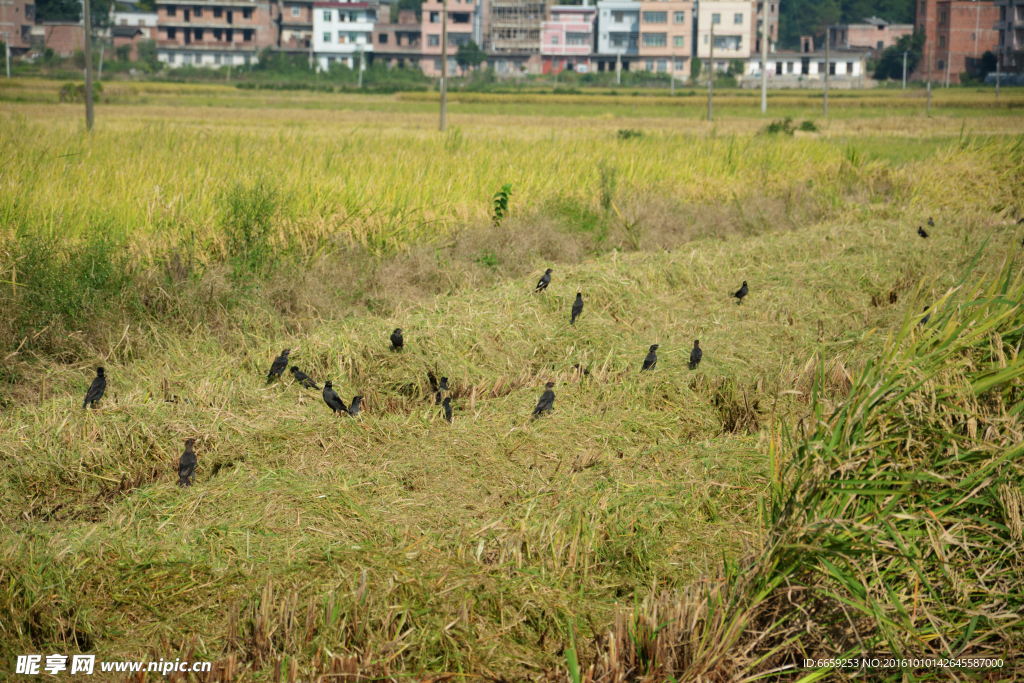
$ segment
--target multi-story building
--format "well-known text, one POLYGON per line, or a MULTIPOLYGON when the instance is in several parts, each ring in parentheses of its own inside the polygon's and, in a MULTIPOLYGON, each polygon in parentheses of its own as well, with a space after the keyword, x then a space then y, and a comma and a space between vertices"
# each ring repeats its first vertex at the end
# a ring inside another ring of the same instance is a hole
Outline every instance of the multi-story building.
MULTIPOLYGON (((456 61, 455 56, 459 46, 474 42, 479 46, 483 47, 483 11, 482 0, 449 0, 447 13, 448 71, 449 75, 456 76, 461 74, 461 70, 456 61)), ((423 56, 419 64, 426 75, 438 77, 442 74, 442 24, 443 4, 441 0, 427 0, 422 4, 421 19, 421 44, 423 56)))
MULTIPOLYGON (((822 88, 827 62, 830 83, 839 88, 854 88, 863 86, 867 60, 871 53, 867 48, 842 48, 830 49, 827 61, 824 48, 814 49, 812 44, 801 40, 803 46, 811 48, 804 51, 791 51, 777 50, 768 56, 768 84, 774 88, 822 88)), ((745 60, 742 87, 759 87, 761 83, 761 58, 759 54, 754 54, 745 60)))
POLYGON ((484 43, 490 58, 489 62, 499 73, 525 68, 530 71, 539 72, 541 68, 541 25, 548 18, 552 0, 490 0, 487 4, 487 17, 484 43))
POLYGON ((591 57, 593 52, 595 21, 598 8, 587 5, 558 5, 551 8, 551 19, 542 23, 541 34, 541 43, 542 67, 543 73, 558 73, 567 69, 586 74, 591 68, 591 57))
POLYGON ((706 62, 711 56, 711 35, 714 37, 713 59, 716 71, 726 71, 731 60, 746 60, 751 56, 754 37, 751 32, 754 20, 753 16, 756 3, 749 0, 700 0, 698 10, 696 55, 706 62))
POLYGON ((276 34, 269 2, 248 0, 192 0, 187 3, 170 0, 156 0, 158 19, 157 43, 159 60, 173 67, 192 66, 212 67, 241 65, 256 61, 259 50, 276 43, 276 34))
POLYGON ((781 0, 769 0, 766 2, 756 1, 752 17, 751 34, 753 42, 752 53, 761 54, 761 27, 763 20, 762 14, 766 3, 768 10, 769 32, 769 51, 773 50, 778 40, 779 22, 779 8, 781 0))
POLYGON ((930 58, 931 80, 943 82, 960 83, 960 73, 977 71, 982 55, 987 51, 997 51, 999 44, 999 32, 996 28, 1000 11, 991 0, 918 0, 916 25, 925 33, 922 62, 918 66, 913 77, 917 80, 928 79, 930 58))
POLYGON ((597 43, 596 58, 598 71, 615 71, 620 61, 622 70, 628 71, 631 65, 635 65, 639 58, 640 24, 641 3, 637 0, 600 0, 597 4, 598 9, 597 28, 597 43))
POLYGON ((396 23, 390 22, 390 12, 381 7, 373 37, 374 48, 373 53, 374 61, 382 61, 390 66, 404 66, 408 65, 419 67, 422 56, 422 26, 414 10, 399 10, 396 23))
POLYGON ((830 45, 839 48, 866 48, 872 50, 873 56, 877 58, 884 49, 896 44, 899 39, 912 34, 914 28, 913 24, 891 24, 875 17, 871 17, 858 24, 848 24, 828 26, 830 45))
POLYGON ((689 73, 689 62, 692 48, 693 2, 689 0, 640 0, 640 31, 637 67, 642 70, 661 73, 672 73, 677 77, 686 78, 689 73))
POLYGON ((999 13, 995 27, 999 34, 998 48, 1003 70, 1012 69, 1019 69, 1024 66, 1021 62, 1024 58, 1024 0, 994 0, 994 5, 999 13))
POLYGON ((343 64, 351 68, 364 68, 369 62, 369 55, 373 50, 372 34, 377 20, 377 4, 364 2, 340 2, 316 1, 313 8, 313 30, 315 58, 321 69, 329 70, 333 64, 343 64))
POLYGON ((295 53, 312 53, 313 45, 313 0, 278 0, 274 8, 274 19, 278 29, 277 40, 277 47, 286 52, 295 53))
POLYGON ((30 2, 26 0, 0 0, 0 38, 6 41, 10 47, 11 52, 16 55, 27 52, 31 46, 36 7, 34 1, 30 2))

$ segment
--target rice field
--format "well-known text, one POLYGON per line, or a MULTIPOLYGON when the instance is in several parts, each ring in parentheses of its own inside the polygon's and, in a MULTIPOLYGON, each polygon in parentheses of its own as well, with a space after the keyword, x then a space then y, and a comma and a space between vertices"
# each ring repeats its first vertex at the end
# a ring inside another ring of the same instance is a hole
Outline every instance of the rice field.
POLYGON ((951 672, 918 664, 866 671, 804 668, 805 657, 977 658, 1004 662, 956 672, 962 679, 1015 680, 1021 676, 1024 487, 1021 240, 1024 236, 1024 95, 936 91, 932 118, 913 108, 921 93, 838 93, 824 121, 805 94, 774 94, 767 119, 756 110, 756 93, 726 92, 714 124, 699 120, 701 97, 454 93, 448 132, 437 133, 432 93, 362 96, 160 83, 109 83, 92 134, 82 132, 81 106, 55 102, 58 83, 18 78, 0 87, 0 335, 4 345, 0 416, 0 666, 11 672, 19 653, 92 653, 102 660, 190 659, 213 662, 208 681, 452 680, 608 682, 847 678, 945 680, 951 672), (265 376, 280 349, 319 382, 331 379, 343 398, 366 396, 361 419, 333 417, 318 392, 265 376), (176 463, 186 438, 197 438, 197 484, 178 489, 176 463), (110 384, 98 410, 81 411, 80 400, 101 363, 110 384), (430 376, 449 378, 454 418, 449 426, 434 402, 430 376), (784 116, 813 121, 818 132, 768 134, 767 124, 784 116), (556 382, 554 413, 532 421, 530 413, 547 381, 556 382), (493 194, 510 183, 509 214, 495 218, 493 194), (582 318, 569 326, 569 309, 578 290, 586 300, 582 318), (655 372, 638 372, 652 343, 660 344, 655 372), (694 338, 705 350, 699 369, 686 369, 694 338), (547 267, 555 270, 548 292, 530 294, 547 267), (392 353, 387 339, 402 326, 406 349, 392 353), (742 305, 728 295, 744 280, 751 288, 742 305))

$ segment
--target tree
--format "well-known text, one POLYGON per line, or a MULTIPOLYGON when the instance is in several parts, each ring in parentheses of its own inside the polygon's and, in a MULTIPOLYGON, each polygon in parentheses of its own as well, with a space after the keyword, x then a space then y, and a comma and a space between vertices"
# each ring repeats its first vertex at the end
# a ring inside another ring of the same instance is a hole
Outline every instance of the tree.
POLYGON ((398 2, 392 2, 390 6, 391 19, 392 23, 397 23, 398 19, 399 10, 414 10, 418 21, 421 20, 421 7, 422 5, 420 0, 398 0, 398 2))
POLYGON ((81 18, 81 10, 82 4, 77 0, 37 0, 36 7, 36 16, 39 21, 79 21, 81 18))
POLYGON ((786 48, 798 48, 800 35, 814 35, 817 40, 821 40, 826 26, 839 23, 858 23, 869 17, 874 16, 893 23, 914 23, 915 15, 915 0, 783 0, 779 5, 780 21, 780 45, 786 48))
POLYGON ((902 37, 893 45, 883 51, 881 57, 873 75, 876 80, 892 79, 901 81, 903 73, 903 53, 907 51, 907 71, 908 79, 922 59, 925 36, 924 32, 916 31, 911 35, 902 37))
POLYGON ((458 65, 464 70, 477 67, 486 60, 486 55, 474 41, 470 40, 468 43, 459 46, 455 57, 458 65))
POLYGON ((148 66, 150 70, 155 71, 159 70, 161 66, 158 60, 158 53, 156 41, 152 39, 139 41, 138 50, 138 61, 148 66))

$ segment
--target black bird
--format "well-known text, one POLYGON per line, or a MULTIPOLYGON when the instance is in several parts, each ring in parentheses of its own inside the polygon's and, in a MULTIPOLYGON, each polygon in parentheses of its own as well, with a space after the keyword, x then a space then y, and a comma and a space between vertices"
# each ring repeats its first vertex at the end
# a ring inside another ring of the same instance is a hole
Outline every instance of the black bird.
POLYGON ((548 268, 539 280, 535 290, 535 293, 546 289, 550 283, 552 270, 551 268, 548 268))
POLYGON ((294 380, 299 383, 308 388, 320 390, 320 388, 309 376, 300 370, 297 366, 292 366, 291 370, 294 380))
POLYGON ((741 304, 743 299, 748 293, 748 286, 746 281, 743 281, 742 287, 738 291, 733 294, 733 297, 738 299, 741 304))
POLYGON ((917 232, 920 237, 924 238, 928 238, 929 234, 922 228, 924 227, 919 226, 917 232))
POLYGON ((580 364, 576 364, 572 367, 584 377, 590 376, 590 370, 584 367, 580 364))
POLYGON ((658 343, 650 346, 649 351, 643 362, 642 371, 652 370, 655 366, 657 361, 656 351, 659 347, 658 343))
POLYGON ((393 351, 401 351, 404 343, 403 337, 401 328, 396 328, 392 333, 390 339, 393 346, 393 351))
POLYGON ((360 405, 363 398, 363 395, 357 395, 353 397, 353 398, 350 406, 348 410, 350 416, 354 417, 358 415, 361 409, 360 405))
POLYGON ((584 303, 582 298, 582 294, 578 292, 574 303, 572 307, 571 317, 570 324, 574 324, 575 320, 581 315, 583 309, 584 303))
POLYGON ((91 406, 95 408, 96 405, 102 397, 106 388, 106 381, 103 367, 97 367, 97 375, 92 382, 85 397, 83 405, 83 409, 87 409, 91 406))
POLYGON ((449 391, 448 381, 448 377, 441 377, 439 386, 437 391, 435 395, 435 405, 442 403, 442 397, 445 393, 449 391))
POLYGON ((935 224, 931 216, 930 216, 927 222, 928 226, 934 228, 935 226, 935 224))
POLYGON ((283 372, 287 367, 290 350, 287 348, 282 351, 282 354, 275 359, 268 374, 267 384, 274 380, 275 375, 279 380, 283 372))
POLYGON ((925 306, 923 310, 926 314, 920 321, 918 324, 921 326, 926 325, 930 319, 931 314, 929 311, 930 306, 925 306))
POLYGON ((451 397, 446 397, 443 402, 443 410, 445 419, 450 423, 453 423, 452 410, 450 403, 451 397))
POLYGON ((190 438, 185 441, 185 450, 180 459, 178 464, 179 486, 183 488, 190 486, 195 482, 195 471, 197 463, 197 456, 193 449, 195 439, 190 438))
POLYGON ((554 382, 546 382, 546 388, 539 400, 532 414, 533 418, 540 416, 543 412, 551 413, 555 396, 553 389, 555 385, 554 382))
POLYGON ((328 380, 325 383, 322 394, 324 401, 332 410, 336 414, 349 412, 343 401, 333 389, 332 382, 328 380))
POLYGON ((695 340, 693 348, 691 351, 689 363, 689 369, 693 370, 697 368, 702 359, 702 351, 699 345, 699 340, 695 340))

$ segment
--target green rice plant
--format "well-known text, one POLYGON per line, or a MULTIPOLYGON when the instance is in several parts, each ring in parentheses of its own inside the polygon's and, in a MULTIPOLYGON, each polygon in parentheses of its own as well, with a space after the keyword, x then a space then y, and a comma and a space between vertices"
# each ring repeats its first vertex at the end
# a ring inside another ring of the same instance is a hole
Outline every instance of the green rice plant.
POLYGON ((234 268, 236 278, 242 278, 252 275, 265 276, 275 269, 280 259, 280 245, 274 242, 274 223, 280 204, 279 192, 262 177, 251 183, 239 182, 227 189, 221 199, 222 212, 221 221, 228 256, 234 268))
POLYGON ((512 183, 505 183, 499 191, 495 193, 492 199, 493 209, 492 221, 495 226, 499 226, 504 217, 507 215, 509 208, 509 199, 511 195, 512 183))

